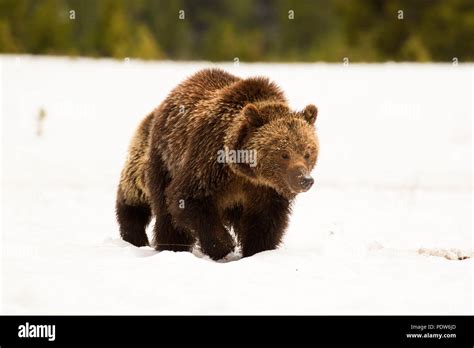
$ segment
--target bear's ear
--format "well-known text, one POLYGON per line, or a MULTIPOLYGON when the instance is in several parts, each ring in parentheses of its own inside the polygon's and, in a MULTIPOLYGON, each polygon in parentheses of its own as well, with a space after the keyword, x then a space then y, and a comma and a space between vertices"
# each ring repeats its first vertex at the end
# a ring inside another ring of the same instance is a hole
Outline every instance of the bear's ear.
POLYGON ((259 127, 263 125, 264 124, 264 120, 263 120, 257 107, 253 104, 249 103, 244 107, 243 112, 244 115, 246 119, 249 124, 255 127, 259 127))
POLYGON ((306 106, 303 112, 303 115, 306 121, 311 125, 313 125, 315 122, 317 117, 318 111, 317 107, 314 105, 312 104, 310 104, 306 106))

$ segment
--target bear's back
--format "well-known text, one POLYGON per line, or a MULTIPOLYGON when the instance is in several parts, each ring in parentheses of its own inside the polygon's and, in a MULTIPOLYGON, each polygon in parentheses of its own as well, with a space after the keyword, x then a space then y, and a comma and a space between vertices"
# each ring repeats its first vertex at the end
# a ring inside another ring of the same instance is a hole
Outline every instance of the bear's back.
POLYGON ((175 88, 170 93, 164 103, 169 105, 171 107, 180 107, 181 110, 194 107, 198 102, 209 98, 217 91, 222 89, 242 79, 216 68, 202 70, 196 73, 182 82, 175 88))

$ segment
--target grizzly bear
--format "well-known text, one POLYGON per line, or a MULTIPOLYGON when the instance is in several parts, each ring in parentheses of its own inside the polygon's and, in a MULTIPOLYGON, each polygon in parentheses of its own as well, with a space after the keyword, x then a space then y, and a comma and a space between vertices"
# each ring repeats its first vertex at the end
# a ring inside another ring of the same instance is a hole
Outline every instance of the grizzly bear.
POLYGON ((290 110, 284 94, 276 84, 263 77, 241 79, 219 69, 209 69, 198 72, 177 86, 158 107, 142 121, 133 138, 119 184, 116 203, 116 213, 122 238, 136 246, 150 245, 145 230, 153 214, 156 219, 153 232, 153 247, 158 250, 189 251, 197 241, 202 251, 216 261, 234 250, 235 243, 230 231, 231 227, 241 248, 242 256, 246 257, 265 250, 275 249, 280 243, 287 225, 292 202, 297 194, 308 190, 314 182, 310 174, 318 158, 319 144, 314 125, 317 115, 317 108, 311 104, 299 112, 290 110))

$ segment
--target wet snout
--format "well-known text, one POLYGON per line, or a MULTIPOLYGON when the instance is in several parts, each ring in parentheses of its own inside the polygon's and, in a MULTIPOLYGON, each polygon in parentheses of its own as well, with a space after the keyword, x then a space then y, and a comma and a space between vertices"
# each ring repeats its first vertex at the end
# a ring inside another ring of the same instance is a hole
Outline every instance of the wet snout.
POLYGON ((311 176, 307 175, 304 175, 301 179, 301 186, 304 191, 305 191, 309 190, 312 186, 314 182, 314 180, 311 176))
POLYGON ((308 174, 308 172, 305 167, 297 167, 290 171, 289 180, 290 185, 294 191, 298 192, 302 192, 307 191, 311 188, 314 183, 314 179, 308 174))

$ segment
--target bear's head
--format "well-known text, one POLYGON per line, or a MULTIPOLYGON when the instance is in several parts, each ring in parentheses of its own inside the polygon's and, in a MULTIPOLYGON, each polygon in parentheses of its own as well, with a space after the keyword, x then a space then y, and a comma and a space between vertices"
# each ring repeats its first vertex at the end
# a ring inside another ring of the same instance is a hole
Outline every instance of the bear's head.
POLYGON ((305 107, 303 111, 295 112, 289 109, 286 104, 277 102, 248 103, 242 110, 239 116, 239 126, 235 128, 235 132, 233 137, 228 138, 227 147, 237 149, 255 154, 256 161, 251 163, 233 163, 230 168, 236 173, 247 178, 254 183, 271 187, 287 198, 293 198, 296 194, 309 190, 314 181, 310 174, 316 163, 319 150, 319 143, 314 126, 317 116, 317 107, 311 104, 305 107))

